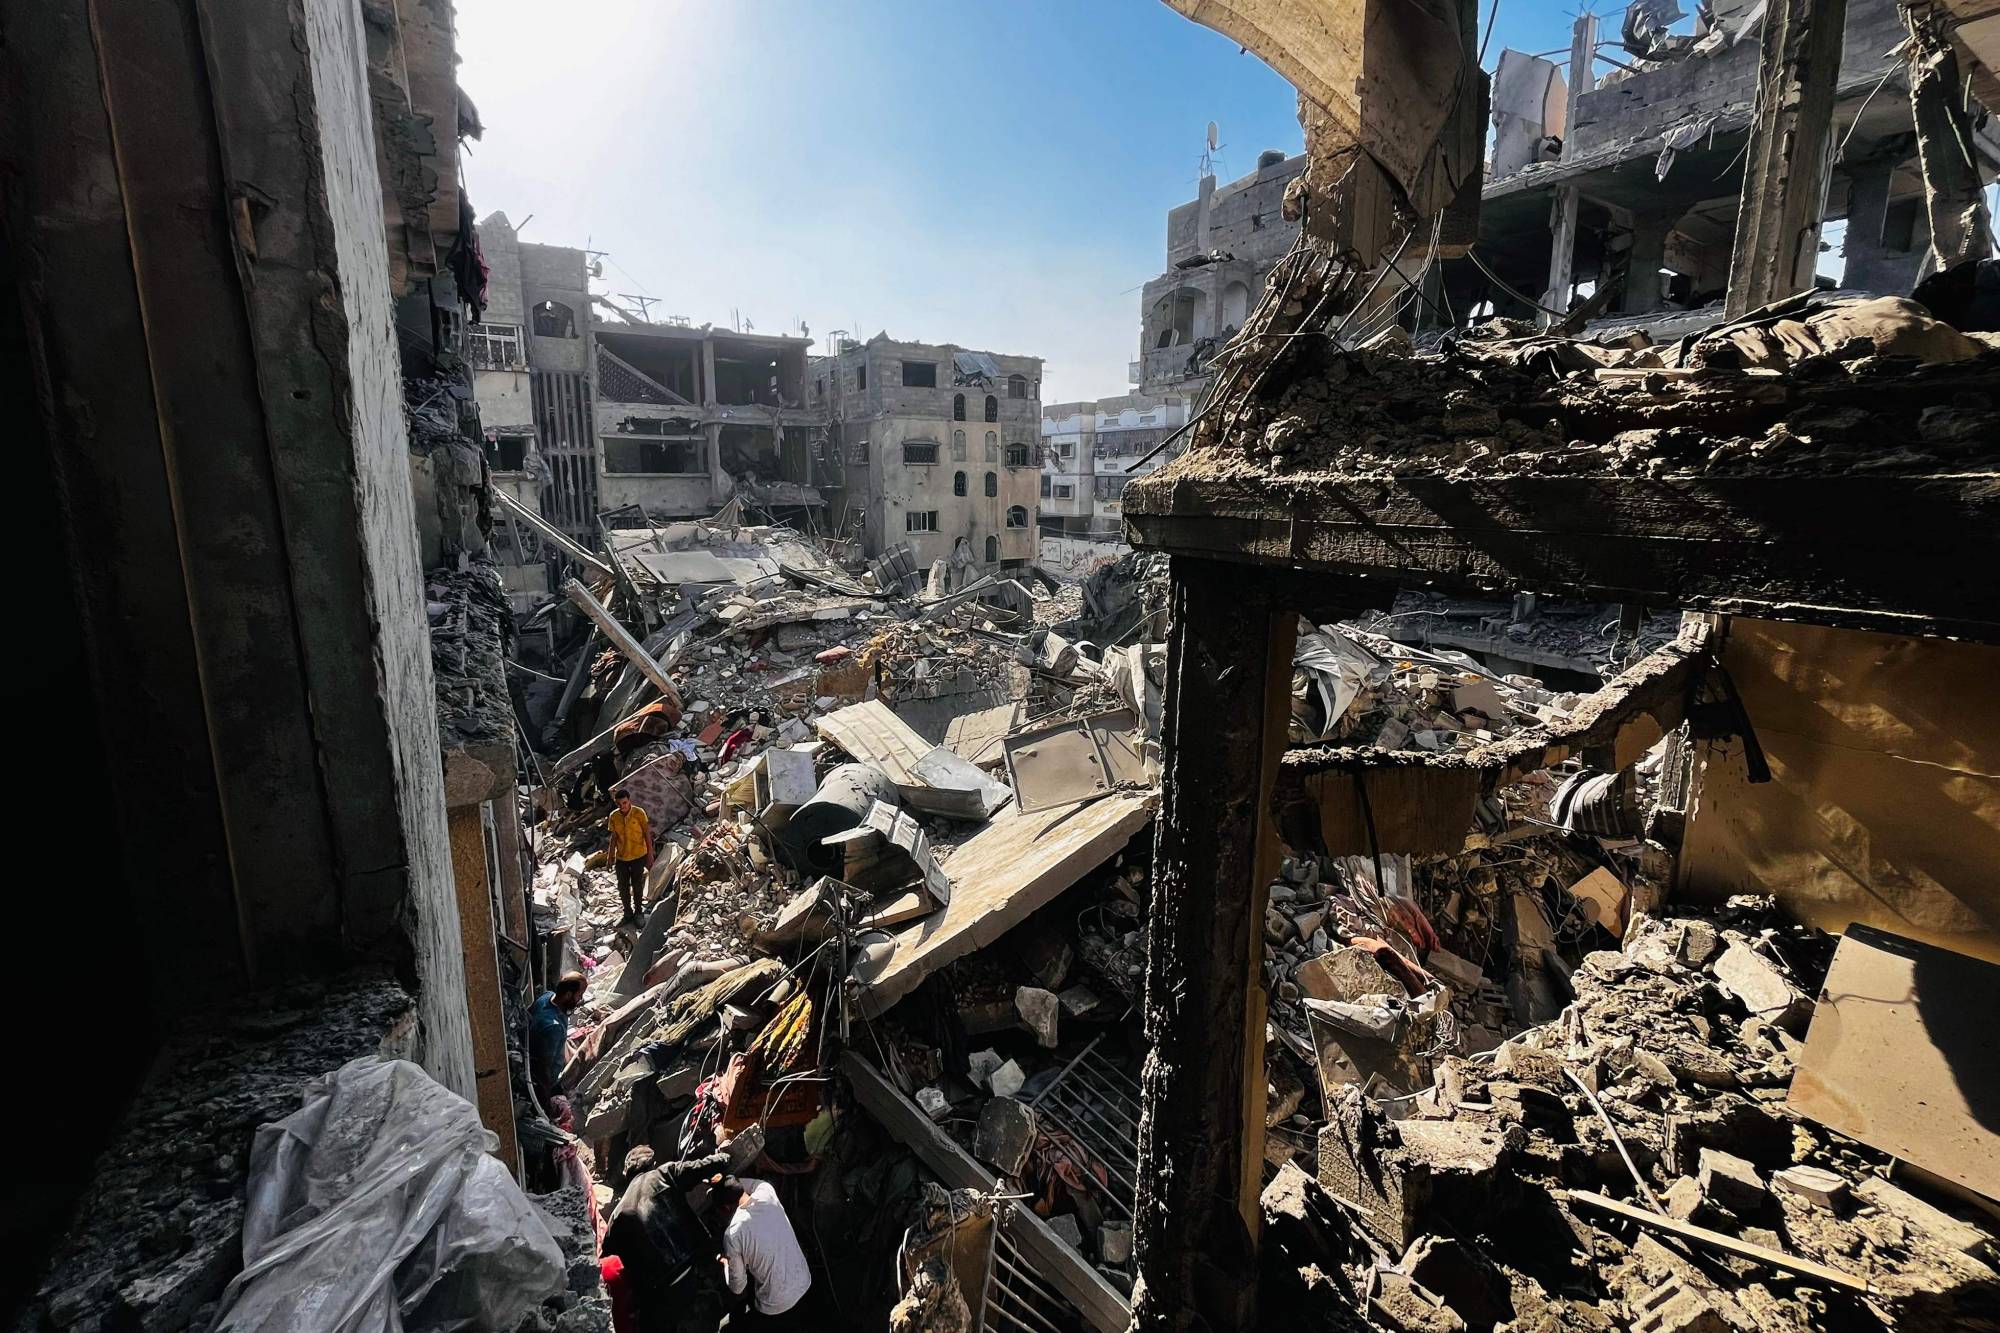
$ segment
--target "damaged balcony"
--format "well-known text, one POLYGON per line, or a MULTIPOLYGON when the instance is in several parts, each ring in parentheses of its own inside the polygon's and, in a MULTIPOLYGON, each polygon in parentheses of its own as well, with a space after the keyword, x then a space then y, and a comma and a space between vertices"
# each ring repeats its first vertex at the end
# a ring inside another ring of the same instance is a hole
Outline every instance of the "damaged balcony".
POLYGON ((596 364, 595 415, 601 459, 600 506, 605 513, 632 512, 650 518, 688 518, 712 513, 739 495, 762 513, 801 516, 824 505, 812 442, 818 415, 806 406, 804 383, 807 339, 736 333, 671 323, 655 325, 628 319, 625 323, 597 322, 592 327, 596 364))

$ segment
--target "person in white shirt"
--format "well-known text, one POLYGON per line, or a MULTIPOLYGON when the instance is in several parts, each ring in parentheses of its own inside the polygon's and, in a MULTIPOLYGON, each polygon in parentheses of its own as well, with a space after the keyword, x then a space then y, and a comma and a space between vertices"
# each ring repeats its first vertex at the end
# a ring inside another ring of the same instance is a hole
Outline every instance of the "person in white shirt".
POLYGON ((759 1178, 731 1178, 717 1188, 715 1199, 725 1218, 721 1257, 729 1290, 739 1296, 751 1289, 752 1298, 743 1318, 732 1317, 729 1328, 784 1328, 792 1322, 784 1317, 796 1307, 811 1286, 810 1266, 772 1184, 759 1178))

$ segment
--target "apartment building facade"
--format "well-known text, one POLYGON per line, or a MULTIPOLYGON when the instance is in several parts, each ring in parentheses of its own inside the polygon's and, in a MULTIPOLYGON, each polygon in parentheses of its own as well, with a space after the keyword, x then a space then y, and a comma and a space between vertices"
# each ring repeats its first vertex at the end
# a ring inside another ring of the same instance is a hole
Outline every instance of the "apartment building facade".
POLYGON ((1039 357, 994 354, 951 345, 901 342, 881 333, 865 342, 839 338, 832 353, 811 363, 811 396, 828 426, 827 460, 837 494, 836 528, 870 556, 906 542, 921 565, 941 559, 961 568, 989 570, 1024 566, 1036 556, 1042 363, 1039 357))
POLYGON ((1165 463, 1179 451, 1161 447, 1188 418, 1188 398, 1175 392, 1156 396, 1141 393, 1088 401, 1052 404, 1044 409, 1042 420, 1041 527, 1046 534, 1122 541, 1122 494, 1126 485, 1165 463))

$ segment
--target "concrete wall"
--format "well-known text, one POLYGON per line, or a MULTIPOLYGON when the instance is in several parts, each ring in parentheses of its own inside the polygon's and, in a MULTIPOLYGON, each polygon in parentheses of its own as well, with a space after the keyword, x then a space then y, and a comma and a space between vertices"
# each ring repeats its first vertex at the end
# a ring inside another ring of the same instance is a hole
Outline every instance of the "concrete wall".
POLYGON ((1991 869, 2000 859, 2000 707, 1995 706, 1991 683, 2000 672, 2000 647, 1746 620, 1730 621, 1723 654, 1774 774, 1770 784, 1748 783, 1740 741, 1706 745, 1681 863, 1681 892, 1709 901, 1735 893, 1775 894, 1792 914, 1832 932, 1858 921, 2000 962, 2000 890, 1991 869))
POLYGON ((144 889, 130 927, 146 937, 151 1001, 169 1011, 236 983, 317 975, 359 963, 389 966, 418 988, 425 1064, 450 1087, 471 1091, 471 1060, 397 354, 361 14, 351 0, 308 0, 288 9, 217 0, 198 25, 176 5, 122 7, 91 16, 80 3, 56 0, 9 23, 8 75, 29 113, 8 124, 10 238, 29 261, 40 397, 79 544, 74 572, 92 642, 92 682, 107 716, 102 806, 127 834, 126 878, 144 889), (243 196, 258 204, 239 218, 227 202, 243 196))
POLYGON ((591 310, 588 289, 587 256, 582 250, 557 246, 524 243, 519 246, 520 278, 524 303, 529 309, 547 300, 569 307, 574 316, 574 338, 533 337, 531 314, 523 321, 531 326, 530 365, 539 370, 583 371, 590 366, 591 310))
POLYGON ((1234 255, 1238 260, 1268 267, 1290 248, 1297 226, 1282 219, 1282 202, 1287 185, 1305 171, 1306 156, 1302 153, 1256 170, 1225 185, 1215 186, 1208 202, 1205 236, 1202 225, 1203 201, 1201 197, 1170 210, 1167 222, 1167 267, 1198 253, 1217 250, 1234 255))

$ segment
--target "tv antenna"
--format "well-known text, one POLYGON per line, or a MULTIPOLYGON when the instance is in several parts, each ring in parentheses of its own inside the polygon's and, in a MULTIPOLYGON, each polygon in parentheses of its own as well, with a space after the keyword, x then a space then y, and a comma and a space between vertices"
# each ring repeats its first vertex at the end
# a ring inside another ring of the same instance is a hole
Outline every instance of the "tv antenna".
POLYGON ((1207 123, 1204 149, 1199 162, 1199 175, 1204 176, 1213 175, 1213 155, 1220 149, 1218 125, 1212 120, 1207 123))
POLYGON ((650 323, 650 305, 657 302, 662 298, 655 298, 638 294, 626 293, 616 293, 620 297, 640 305, 640 316, 643 321, 650 323))

